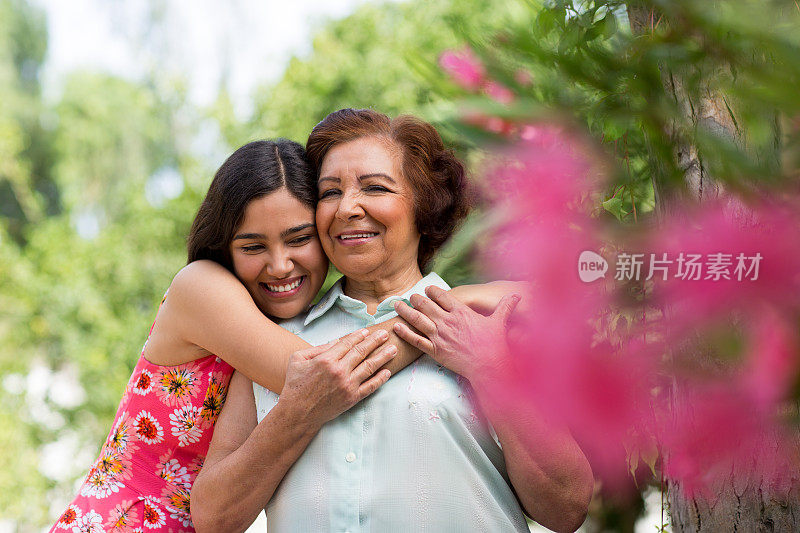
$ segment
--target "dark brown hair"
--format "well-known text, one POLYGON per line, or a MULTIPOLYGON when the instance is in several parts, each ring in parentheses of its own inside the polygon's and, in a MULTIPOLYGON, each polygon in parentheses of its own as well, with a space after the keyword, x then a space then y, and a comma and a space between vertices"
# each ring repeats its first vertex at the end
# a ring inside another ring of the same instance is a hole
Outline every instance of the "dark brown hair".
POLYGON ((316 206, 316 176, 302 146, 295 142, 284 139, 272 141, 264 140, 252 142, 237 149, 218 169, 191 227, 187 245, 189 263, 201 259, 210 259, 233 271, 229 245, 244 216, 244 212, 249 202, 284 187, 296 198, 314 210, 316 206))
POLYGON ((418 252, 418 263, 423 273, 435 253, 453 233, 470 208, 464 167, 451 150, 445 149, 440 136, 433 126, 411 115, 402 115, 392 119, 385 115, 369 109, 343 109, 330 114, 314 127, 308 139, 306 149, 309 159, 317 170, 317 177, 324 157, 334 146, 364 137, 373 136, 390 139, 402 152, 402 172, 414 191, 414 210, 416 227, 421 236, 418 252))

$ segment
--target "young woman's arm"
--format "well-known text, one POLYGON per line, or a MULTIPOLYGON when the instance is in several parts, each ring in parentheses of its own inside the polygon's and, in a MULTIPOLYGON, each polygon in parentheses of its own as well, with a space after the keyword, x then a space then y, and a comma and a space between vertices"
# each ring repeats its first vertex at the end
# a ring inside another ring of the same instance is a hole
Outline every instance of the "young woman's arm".
POLYGON ((396 350, 392 345, 382 344, 388 336, 385 332, 375 332, 365 339, 365 330, 359 330, 337 342, 296 352, 289 360, 283 392, 274 408, 258 424, 251 380, 237 372, 232 378, 228 398, 217 421, 211 444, 202 469, 193 486, 190 499, 193 523, 198 532, 244 531, 270 499, 284 476, 325 422, 334 418, 374 391, 388 379, 388 371, 383 370, 373 375, 374 370, 389 360, 396 350))
POLYGON ((529 295, 531 291, 531 284, 527 282, 502 280, 479 284, 471 284, 454 287, 448 292, 458 300, 477 312, 487 316, 493 313, 499 304, 503 297, 515 294, 521 298, 515 311, 523 313, 529 308, 529 295))
MULTIPOLYGON (((185 363, 210 354, 215 354, 230 364, 250 379, 279 394, 283 388, 289 357, 293 352, 311 347, 304 340, 273 322, 258 309, 247 290, 235 276, 222 266, 212 261, 200 260, 187 265, 174 278, 167 297, 158 314, 153 331, 145 349, 145 357, 154 364, 173 365, 185 363)), ((398 355, 385 367, 393 373, 403 368, 420 356, 420 351, 404 342, 391 330, 398 318, 370 327, 370 331, 382 330, 389 334, 389 342, 398 348, 398 355)))

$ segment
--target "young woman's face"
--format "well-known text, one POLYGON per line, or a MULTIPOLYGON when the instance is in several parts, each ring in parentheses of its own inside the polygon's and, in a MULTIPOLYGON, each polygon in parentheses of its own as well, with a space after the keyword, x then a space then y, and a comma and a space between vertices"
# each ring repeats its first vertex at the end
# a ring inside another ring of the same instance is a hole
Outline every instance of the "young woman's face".
POLYGON ((262 197, 254 199, 247 205, 242 223, 235 231, 230 250, 235 274, 246 287, 260 310, 267 315, 279 318, 291 318, 305 310, 309 305, 323 284, 328 270, 328 261, 321 247, 316 228, 314 211, 292 195, 285 187, 262 197))

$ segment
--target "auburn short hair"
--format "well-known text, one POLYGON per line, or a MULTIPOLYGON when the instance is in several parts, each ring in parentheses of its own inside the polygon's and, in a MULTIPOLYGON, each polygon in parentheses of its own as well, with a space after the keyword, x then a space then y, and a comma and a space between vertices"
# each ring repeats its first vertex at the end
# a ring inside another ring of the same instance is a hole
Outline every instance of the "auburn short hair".
POLYGON ((314 127, 307 141, 306 152, 319 177, 319 170, 325 156, 334 146, 364 137, 377 137, 391 140, 402 153, 401 169, 404 177, 408 180, 414 193, 413 203, 416 227, 421 236, 418 252, 418 263, 421 271, 425 272, 436 251, 447 241, 468 213, 470 204, 464 167, 451 150, 445 148, 440 136, 432 125, 412 115, 402 115, 392 119, 386 115, 369 109, 348 109, 337 110, 328 115, 314 127))

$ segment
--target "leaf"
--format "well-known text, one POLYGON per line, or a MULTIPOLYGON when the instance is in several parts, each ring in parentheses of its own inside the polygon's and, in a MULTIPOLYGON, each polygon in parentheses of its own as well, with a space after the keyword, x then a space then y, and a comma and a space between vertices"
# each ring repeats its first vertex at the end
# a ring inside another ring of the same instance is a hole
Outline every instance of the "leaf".
POLYGON ((623 208, 624 203, 622 199, 618 197, 613 197, 601 203, 604 209, 613 215, 619 220, 622 221, 627 214, 627 213, 623 208))
POLYGON ((657 477, 656 470, 656 464, 659 457, 659 452, 654 440, 650 439, 647 446, 639 450, 639 454, 642 461, 649 467, 651 472, 654 477, 657 477))
POLYGON ((617 31, 617 25, 616 16, 612 13, 614 12, 610 12, 598 23, 600 27, 600 33, 604 39, 607 39, 614 35, 617 31))

